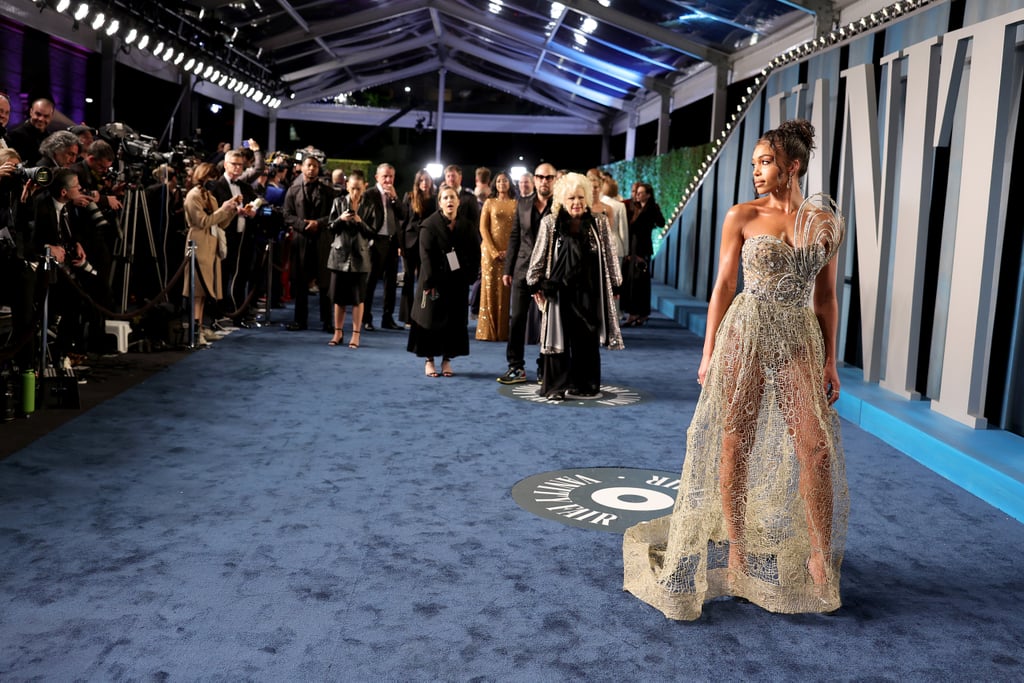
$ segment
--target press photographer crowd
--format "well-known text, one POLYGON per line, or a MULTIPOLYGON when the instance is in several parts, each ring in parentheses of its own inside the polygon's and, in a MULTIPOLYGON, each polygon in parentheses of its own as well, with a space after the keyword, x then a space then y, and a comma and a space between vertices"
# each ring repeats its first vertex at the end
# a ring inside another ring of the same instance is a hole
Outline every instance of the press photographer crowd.
MULTIPOLYGON (((593 287, 622 297, 596 320, 568 321, 586 331, 587 345, 621 346, 618 325, 643 325, 650 313, 651 230, 665 224, 649 184, 635 183, 630 198, 623 201, 614 178, 595 168, 585 175, 558 171, 548 162, 518 176, 477 168, 474 190, 463 188, 461 167, 448 166, 439 187, 426 171, 418 172, 404 197, 397 192, 394 166, 382 162, 370 179, 360 169, 327 169, 325 154, 312 146, 286 153, 267 153, 252 138, 235 150, 226 142, 206 151, 198 138, 159 152, 159 142, 120 123, 62 126, 54 123, 55 103, 45 98, 32 101, 24 121, 8 130, 12 102, 0 93, 0 306, 10 321, 0 333, 0 364, 7 385, 30 372, 40 376, 47 368, 72 369, 92 355, 116 351, 116 338, 108 333, 109 320, 130 321, 133 334, 147 333, 158 345, 202 347, 221 339, 224 332, 265 319, 266 310, 294 300, 294 313, 284 326, 292 331, 310 328, 309 298, 319 303, 314 325, 331 334, 329 345, 358 349, 363 331, 375 331, 373 300, 379 282, 383 290, 381 329, 409 329, 408 350, 424 358, 426 376, 452 376, 451 359, 469 352, 465 320, 475 318, 477 340, 508 342, 508 370, 497 380, 508 385, 526 381, 523 344, 538 342, 546 327, 545 296, 557 288, 557 273, 536 271, 533 247, 544 218, 564 215, 566 235, 591 234, 594 272, 616 278, 593 287)), ((568 375, 544 390, 550 399, 564 398, 568 375)), ((4 417, 11 420, 26 402, 12 399, 8 389, 4 417)), ((593 391, 596 383, 576 377, 577 391, 593 391)), ((551 230, 561 230, 561 218, 549 221, 551 230)), ((546 371, 538 358, 538 380, 546 371)))

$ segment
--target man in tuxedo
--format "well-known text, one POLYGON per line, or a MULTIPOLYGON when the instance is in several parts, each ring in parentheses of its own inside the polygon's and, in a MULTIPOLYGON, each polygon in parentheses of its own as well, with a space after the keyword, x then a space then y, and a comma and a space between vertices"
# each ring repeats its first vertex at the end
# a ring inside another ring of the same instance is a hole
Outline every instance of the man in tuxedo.
POLYGON ((40 98, 32 102, 29 113, 29 118, 9 131, 7 135, 7 144, 19 152, 20 156, 26 164, 35 166, 34 162, 40 158, 39 146, 47 136, 47 131, 54 113, 54 104, 49 98, 40 98))
MULTIPOLYGON (((532 295, 525 280, 541 220, 551 212, 552 193, 556 172, 552 164, 542 163, 536 169, 533 177, 535 194, 518 198, 506 256, 503 283, 511 288, 509 337, 506 351, 508 371, 496 380, 503 384, 515 384, 527 381, 525 370, 525 339, 532 295)), ((538 376, 541 366, 538 358, 538 376)))
MULTIPOLYGON (((78 175, 68 169, 58 169, 53 175, 48 191, 38 193, 34 198, 34 233, 32 241, 37 256, 43 256, 48 248, 56 264, 72 277, 94 300, 101 301, 105 298, 106 286, 88 260, 80 234, 85 232, 85 223, 89 218, 76 213, 75 206, 82 198, 78 175)), ((52 320, 60 319, 55 347, 58 351, 57 356, 62 356, 73 350, 84 352, 87 337, 95 346, 105 334, 101 317, 94 309, 84 303, 76 291, 64 277, 59 277, 50 287, 49 307, 52 320)))
POLYGON ((363 325, 365 330, 373 332, 372 311, 374 295, 378 280, 384 279, 384 296, 381 328, 396 330, 404 329, 394 319, 397 285, 397 272, 400 250, 399 237, 407 217, 406 205, 399 201, 394 187, 395 173, 394 167, 386 162, 378 166, 375 177, 377 184, 365 192, 362 200, 382 209, 375 213, 377 225, 372 226, 376 234, 371 249, 372 268, 368 281, 364 304, 363 325))
POLYGON ((234 320, 240 320, 245 312, 237 312, 245 299, 254 268, 256 231, 248 224, 255 215, 255 211, 251 204, 256 198, 256 194, 251 185, 238 181, 245 169, 245 164, 243 154, 236 150, 229 150, 224 157, 224 175, 207 185, 207 189, 213 194, 219 205, 234 197, 239 204, 239 210, 235 218, 224 228, 227 238, 228 254, 222 267, 223 287, 237 313, 234 320))
POLYGON ((290 275, 293 295, 295 302, 293 321, 285 327, 289 330, 304 330, 308 328, 309 283, 314 280, 318 281, 319 291, 319 313, 322 326, 325 331, 333 331, 332 309, 328 291, 329 281, 324 282, 327 252, 321 253, 322 240, 327 234, 328 220, 334 196, 331 187, 320 180, 320 163, 314 156, 306 156, 302 163, 300 179, 288 188, 285 195, 283 212, 285 225, 291 228, 291 266, 290 275), (320 267, 323 260, 324 269, 320 267))

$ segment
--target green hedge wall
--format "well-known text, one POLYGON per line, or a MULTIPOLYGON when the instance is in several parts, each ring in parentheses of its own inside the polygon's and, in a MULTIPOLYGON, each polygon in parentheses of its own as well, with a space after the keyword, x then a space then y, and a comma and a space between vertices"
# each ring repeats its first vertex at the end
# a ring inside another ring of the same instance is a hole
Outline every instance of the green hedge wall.
POLYGON ((687 186, 699 172, 701 164, 712 149, 711 142, 701 146, 676 149, 660 156, 637 157, 631 160, 620 161, 603 167, 617 180, 622 197, 627 197, 634 182, 648 182, 653 186, 655 199, 662 209, 667 221, 665 232, 653 235, 657 254, 664 234, 678 215, 677 206, 687 186))

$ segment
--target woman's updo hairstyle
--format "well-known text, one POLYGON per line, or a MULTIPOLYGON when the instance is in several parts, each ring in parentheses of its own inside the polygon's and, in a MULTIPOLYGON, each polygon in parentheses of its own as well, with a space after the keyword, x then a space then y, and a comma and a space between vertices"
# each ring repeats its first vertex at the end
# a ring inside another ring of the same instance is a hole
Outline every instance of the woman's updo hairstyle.
MULTIPOLYGON (((781 153, 787 163, 795 160, 800 162, 799 177, 804 176, 807 172, 810 153, 815 147, 814 140, 815 130, 812 124, 804 119, 793 119, 782 123, 778 128, 767 131, 759 140, 769 144, 777 155, 781 153)), ((777 157, 776 162, 782 168, 777 157)))

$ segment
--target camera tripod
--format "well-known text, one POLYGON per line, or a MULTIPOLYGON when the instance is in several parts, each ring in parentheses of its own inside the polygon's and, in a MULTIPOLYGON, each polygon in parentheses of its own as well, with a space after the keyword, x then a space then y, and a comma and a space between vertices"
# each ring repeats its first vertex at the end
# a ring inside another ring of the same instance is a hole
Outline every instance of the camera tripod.
POLYGON ((123 269, 121 273, 120 312, 124 313, 127 308, 131 279, 131 273, 135 258, 139 223, 143 225, 148 243, 149 252, 155 272, 158 286, 157 291, 162 291, 165 283, 159 263, 145 189, 137 185, 130 185, 125 195, 124 208, 118 226, 118 237, 115 252, 115 266, 111 271, 111 288, 116 275, 116 264, 120 263, 123 269))

